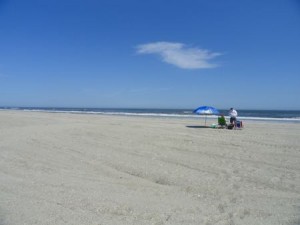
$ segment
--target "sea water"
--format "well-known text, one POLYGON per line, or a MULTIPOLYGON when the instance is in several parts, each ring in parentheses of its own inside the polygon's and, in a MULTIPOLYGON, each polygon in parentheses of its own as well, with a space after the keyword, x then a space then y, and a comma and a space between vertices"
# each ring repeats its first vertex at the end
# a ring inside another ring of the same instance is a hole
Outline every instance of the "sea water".
MULTIPOLYGON (((134 116, 157 117, 189 118, 193 118, 204 117, 203 115, 197 115, 193 113, 193 109, 145 109, 123 108, 74 108, 52 107, 0 107, 0 110, 9 110, 32 111, 46 112, 59 113, 67 113, 86 114, 113 115, 134 116)), ((241 120, 269 121, 288 122, 293 122, 300 123, 300 110, 238 110, 238 119, 241 120)), ((229 110, 223 110, 219 110, 220 114, 227 116, 229 110)), ((215 118, 218 116, 213 115, 209 117, 215 118)))

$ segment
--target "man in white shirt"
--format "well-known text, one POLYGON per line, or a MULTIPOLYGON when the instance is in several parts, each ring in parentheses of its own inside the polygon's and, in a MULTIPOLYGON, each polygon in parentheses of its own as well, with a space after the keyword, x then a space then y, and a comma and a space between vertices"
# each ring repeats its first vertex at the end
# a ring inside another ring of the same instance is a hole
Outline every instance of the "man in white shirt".
POLYGON ((233 108, 230 108, 229 114, 230 118, 230 122, 231 124, 235 123, 237 119, 236 118, 238 115, 237 111, 233 108))

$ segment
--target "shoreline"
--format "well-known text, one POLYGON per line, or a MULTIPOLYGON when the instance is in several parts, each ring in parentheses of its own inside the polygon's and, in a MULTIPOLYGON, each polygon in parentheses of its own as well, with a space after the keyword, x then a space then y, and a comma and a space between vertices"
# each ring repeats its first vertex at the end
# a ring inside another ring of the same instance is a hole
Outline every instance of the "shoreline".
POLYGON ((140 225, 157 224, 164 225, 233 224, 296 225, 300 220, 299 214, 300 200, 300 145, 299 141, 300 125, 291 123, 247 122, 244 130, 203 129, 204 119, 152 118, 148 117, 93 115, 58 113, 25 112, 17 111, 0 111, 0 203, 0 224, 80 224, 84 225, 97 224, 115 225, 132 224, 140 225))
MULTIPOLYGON (((156 118, 164 118, 177 119, 186 120, 184 119, 190 120, 205 119, 205 115, 194 115, 172 114, 165 114, 143 113, 139 113, 117 112, 104 112, 82 111, 68 111, 46 110, 35 110, 21 109, 23 110, 15 109, 0 109, 0 113, 1 111, 24 112, 32 112, 43 113, 66 114, 83 115, 116 116, 133 117, 156 118)), ((263 122, 270 123, 268 122, 274 123, 272 122, 285 123, 293 123, 300 124, 300 119, 298 118, 277 118, 255 117, 247 117, 239 116, 238 119, 243 121, 250 122, 260 122, 265 123, 263 122)), ((207 120, 214 121, 212 120, 217 120, 218 116, 213 115, 211 116, 207 116, 207 120)), ((229 120, 229 116, 225 116, 226 120, 229 120)))

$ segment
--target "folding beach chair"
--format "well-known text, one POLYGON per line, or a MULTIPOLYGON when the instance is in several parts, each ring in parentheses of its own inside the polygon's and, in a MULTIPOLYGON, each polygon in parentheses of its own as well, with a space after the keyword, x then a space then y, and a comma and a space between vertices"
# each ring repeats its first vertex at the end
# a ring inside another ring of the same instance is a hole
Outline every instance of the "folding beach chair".
POLYGON ((218 117, 218 128, 227 128, 227 125, 226 121, 224 117, 218 117))
POLYGON ((242 129, 243 127, 243 122, 241 121, 236 120, 238 121, 235 122, 234 129, 242 129))

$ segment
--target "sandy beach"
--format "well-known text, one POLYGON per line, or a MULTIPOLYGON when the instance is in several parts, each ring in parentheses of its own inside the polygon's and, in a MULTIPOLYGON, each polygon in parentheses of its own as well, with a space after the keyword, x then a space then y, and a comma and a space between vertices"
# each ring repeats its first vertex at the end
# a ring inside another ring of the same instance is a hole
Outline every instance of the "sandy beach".
POLYGON ((150 225, 201 225, 243 225, 277 225, 281 224, 300 225, 300 124, 286 123, 269 123, 246 121, 244 130, 232 130, 203 128, 203 119, 187 119, 113 116, 11 111, 0 111, 0 225, 7 225, 59 224, 86 225, 150 225))

